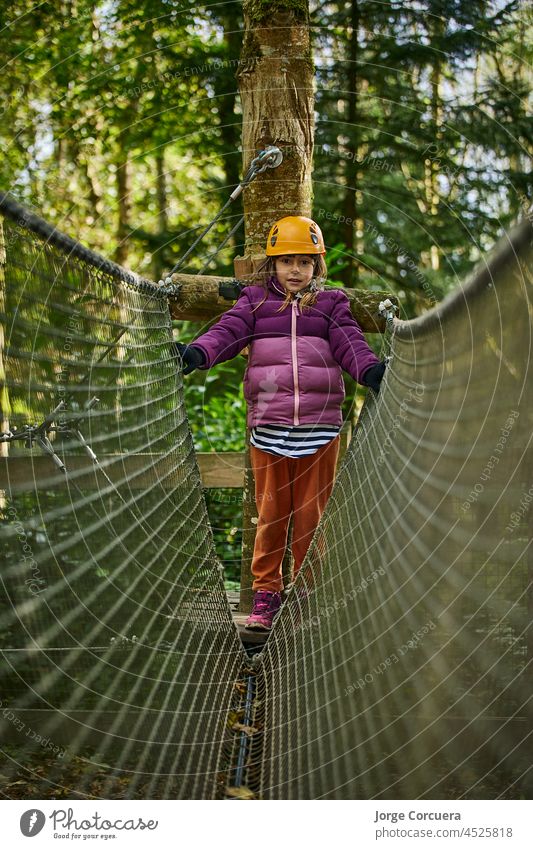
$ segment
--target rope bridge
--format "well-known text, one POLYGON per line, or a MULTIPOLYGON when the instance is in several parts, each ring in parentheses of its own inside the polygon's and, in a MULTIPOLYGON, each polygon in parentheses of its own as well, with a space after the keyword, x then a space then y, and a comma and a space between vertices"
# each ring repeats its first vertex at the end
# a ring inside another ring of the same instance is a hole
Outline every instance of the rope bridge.
POLYGON ((498 250, 491 263, 483 263, 472 279, 428 315, 395 326, 389 365, 377 403, 366 403, 323 519, 303 568, 302 587, 288 602, 261 658, 259 686, 265 728, 258 787, 271 798, 526 798, 533 787, 531 768, 533 561, 533 458, 532 271, 531 228, 527 220, 498 250))
POLYGON ((10 764, 24 763, 24 747, 35 744, 34 732, 58 750, 57 765, 41 780, 31 775, 31 784, 60 788, 65 761, 97 747, 93 767, 73 790, 88 794, 83 782, 103 770, 102 797, 113 790, 118 775, 127 780, 126 795, 168 798, 210 798, 218 793, 217 776, 227 766, 225 748, 232 735, 225 723, 245 655, 233 625, 214 548, 182 395, 182 381, 170 352, 171 326, 166 293, 50 232, 44 241, 27 228, 34 221, 19 217, 4 220, 3 357, 5 387, 2 399, 3 431, 28 437, 3 443, 9 450, 6 488, 2 494, 2 597, 1 620, 3 732, 16 749, 10 764), (63 408, 53 416, 55 431, 45 425, 60 404, 63 408), (126 464, 131 455, 137 460, 134 473, 126 464))
POLYGON ((463 287, 421 319, 393 324, 389 367, 378 399, 368 398, 303 568, 262 652, 249 657, 239 639, 224 590, 223 569, 216 556, 183 399, 182 379, 170 352, 169 287, 158 287, 87 250, 2 196, 3 239, 0 243, 0 345, 2 460, 0 542, 3 562, 0 631, 4 795, 21 777, 39 798, 54 796, 121 798, 525 798, 532 787, 528 749, 531 731, 532 502, 531 229, 525 221, 463 287))

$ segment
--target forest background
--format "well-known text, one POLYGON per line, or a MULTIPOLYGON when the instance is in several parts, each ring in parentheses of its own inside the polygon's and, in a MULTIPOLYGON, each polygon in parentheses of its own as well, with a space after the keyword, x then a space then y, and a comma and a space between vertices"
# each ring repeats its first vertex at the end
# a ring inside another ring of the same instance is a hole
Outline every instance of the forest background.
MULTIPOLYGON (((428 310, 459 284, 515 220, 531 214, 531 63, 533 52, 531 7, 519 1, 423 0, 379 2, 372 0, 304 5, 294 0, 257 1, 265 16, 275 10, 296 8, 308 18, 312 39, 315 76, 315 140, 313 174, 313 213, 325 236, 330 284, 387 291, 399 296, 404 319, 428 310)), ((243 5, 235 0, 205 6, 165 0, 65 0, 37 4, 13 0, 0 8, 0 138, 0 186, 61 230, 143 276, 158 280, 179 260, 194 237, 221 207, 242 176, 241 109, 237 78, 242 63, 243 5)), ((197 372, 186 381, 186 404, 197 451, 238 451, 244 448, 245 405, 240 384, 245 361, 240 357, 209 372, 197 372)), ((242 501, 234 490, 206 491, 218 551, 225 564, 228 587, 238 582, 242 501)), ((243 213, 239 200, 210 232, 184 270, 199 270, 243 213)), ((233 257, 245 253, 245 234, 241 230, 212 261, 208 273, 233 276, 233 257)), ((355 419, 365 392, 347 377, 346 418, 355 419)), ((206 328, 191 322, 176 322, 175 336, 186 342, 206 328)), ((368 337, 378 354, 384 340, 368 337)))

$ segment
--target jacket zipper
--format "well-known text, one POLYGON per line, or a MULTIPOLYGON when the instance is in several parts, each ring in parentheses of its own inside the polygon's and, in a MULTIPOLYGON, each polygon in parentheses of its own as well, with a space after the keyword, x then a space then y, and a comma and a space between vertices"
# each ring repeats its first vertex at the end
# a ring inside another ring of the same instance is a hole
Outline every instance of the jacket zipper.
POLYGON ((296 322, 298 306, 298 301, 295 299, 292 304, 291 329, 291 342, 292 362, 294 386, 294 413, 293 422, 295 426, 299 424, 299 393, 298 370, 297 356, 296 333, 296 322))

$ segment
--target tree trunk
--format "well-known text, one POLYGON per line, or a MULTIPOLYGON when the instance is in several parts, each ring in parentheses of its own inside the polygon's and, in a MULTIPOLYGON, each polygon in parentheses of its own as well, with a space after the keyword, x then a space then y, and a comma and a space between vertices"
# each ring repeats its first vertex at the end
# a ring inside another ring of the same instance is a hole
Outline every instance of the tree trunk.
POLYGON ((272 143, 283 149, 284 161, 276 170, 261 174, 244 193, 246 253, 251 256, 262 254, 270 226, 278 218, 293 214, 310 215, 312 196, 311 174, 314 132, 313 66, 311 57, 308 3, 304 0, 294 0, 262 5, 253 0, 245 0, 243 6, 245 29, 238 79, 242 103, 243 127, 242 147, 245 171, 259 150, 272 143))
MULTIPOLYGON (((233 285, 233 278, 227 278, 211 275, 200 275, 175 273, 171 276, 172 282, 180 286, 180 293, 170 299, 169 303, 172 319, 205 322, 218 317, 231 307, 238 294, 233 285)), ((364 332, 381 333, 385 331, 386 321, 378 315, 379 302, 389 297, 393 303, 398 304, 398 298, 387 291, 373 291, 354 289, 344 289, 349 300, 352 314, 364 332)))

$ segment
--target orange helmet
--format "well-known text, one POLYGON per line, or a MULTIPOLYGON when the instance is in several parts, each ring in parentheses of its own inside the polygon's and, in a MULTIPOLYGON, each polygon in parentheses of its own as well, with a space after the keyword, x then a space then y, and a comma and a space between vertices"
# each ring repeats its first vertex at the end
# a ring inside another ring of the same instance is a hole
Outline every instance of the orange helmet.
POLYGON ((322 231, 312 219, 302 216, 289 216, 276 221, 270 231, 267 239, 266 256, 278 256, 288 254, 326 254, 322 231))

